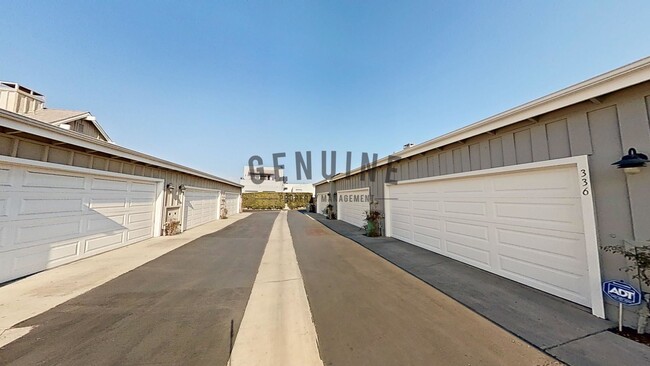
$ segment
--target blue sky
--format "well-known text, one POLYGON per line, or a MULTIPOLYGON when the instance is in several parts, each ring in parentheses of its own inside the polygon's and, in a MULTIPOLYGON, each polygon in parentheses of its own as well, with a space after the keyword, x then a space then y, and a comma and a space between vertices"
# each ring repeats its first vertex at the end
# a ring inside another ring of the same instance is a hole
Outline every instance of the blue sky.
POLYGON ((320 150, 339 152, 338 171, 345 170, 344 152, 353 151, 353 167, 359 164, 362 151, 386 156, 408 142, 419 143, 604 72, 650 55, 650 2, 644 1, 385 1, 193 1, 12 1, 4 1, 0 37, 0 80, 16 81, 45 94, 48 107, 91 111, 117 144, 237 181, 250 155, 259 155, 270 165, 273 153, 285 152, 289 180, 295 181, 294 151, 314 151, 314 181, 320 180, 320 150))

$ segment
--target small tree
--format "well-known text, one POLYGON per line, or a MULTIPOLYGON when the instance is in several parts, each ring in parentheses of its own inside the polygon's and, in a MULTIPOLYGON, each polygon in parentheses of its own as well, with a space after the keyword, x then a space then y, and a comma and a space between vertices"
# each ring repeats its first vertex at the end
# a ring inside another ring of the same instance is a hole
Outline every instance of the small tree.
POLYGON ((606 246, 602 248, 607 252, 621 254, 633 264, 621 268, 619 269, 625 272, 632 272, 632 278, 639 280, 639 285, 643 292, 643 285, 650 288, 650 245, 628 247, 624 245, 618 246, 606 246))
POLYGON ((370 210, 365 211, 366 216, 364 220, 366 221, 364 228, 366 231, 366 235, 372 237, 381 236, 381 221, 384 217, 383 213, 377 209, 378 203, 377 201, 370 203, 370 210))

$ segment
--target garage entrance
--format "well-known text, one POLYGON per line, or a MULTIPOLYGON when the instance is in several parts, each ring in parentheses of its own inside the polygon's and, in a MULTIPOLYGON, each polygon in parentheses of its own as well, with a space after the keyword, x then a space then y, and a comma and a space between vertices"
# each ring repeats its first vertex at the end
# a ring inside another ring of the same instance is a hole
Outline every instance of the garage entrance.
POLYGON ((187 187, 184 193, 183 206, 183 230, 188 230, 219 218, 219 211, 220 191, 216 190, 193 187, 187 187))
POLYGON ((349 223, 358 227, 363 227, 365 223, 365 211, 369 211, 369 188, 363 188, 361 189, 357 189, 337 191, 337 215, 338 219, 349 223))
POLYGON ((225 202, 228 215, 233 215, 239 213, 240 199, 240 194, 231 192, 226 192, 225 195, 225 202))
POLYGON ((386 186, 386 219, 387 235, 569 300, 592 308, 594 313, 601 312, 603 307, 600 289, 600 274, 591 191, 586 156, 553 161, 400 182, 386 186))
POLYGON ((325 212, 328 205, 329 204, 328 195, 327 193, 321 193, 316 195, 317 202, 316 203, 316 209, 317 213, 325 215, 325 212))
POLYGON ((143 240, 159 234, 154 231, 155 223, 160 211, 156 203, 161 204, 162 180, 136 177, 115 173, 91 172, 87 169, 44 163, 14 163, 0 162, 0 283, 143 240))

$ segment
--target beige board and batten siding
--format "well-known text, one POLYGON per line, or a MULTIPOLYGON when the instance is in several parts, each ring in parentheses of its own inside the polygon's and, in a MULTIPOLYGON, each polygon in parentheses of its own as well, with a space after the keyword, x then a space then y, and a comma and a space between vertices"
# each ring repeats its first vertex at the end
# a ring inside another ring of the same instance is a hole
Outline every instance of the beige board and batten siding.
POLYGON ((53 142, 38 140, 33 137, 18 136, 0 132, 0 155, 25 159, 52 163, 144 177, 163 179, 166 185, 170 183, 176 188, 171 195, 169 205, 179 205, 180 193, 177 187, 182 184, 202 188, 216 189, 216 190, 241 192, 241 188, 237 185, 232 185, 177 171, 145 164, 135 161, 122 159, 105 155, 97 152, 91 153, 81 150, 69 145, 57 145, 53 142))
MULTIPOLYGON (((650 198, 647 192, 650 182, 650 168, 644 169, 640 174, 628 176, 610 164, 621 158, 631 146, 644 153, 650 153, 650 82, 646 81, 630 87, 542 114, 531 120, 526 120, 504 126, 498 129, 430 150, 390 164, 396 171, 392 176, 396 181, 437 176, 584 155, 588 156, 596 212, 599 246, 619 245, 625 242, 642 243, 650 240, 650 198)), ((376 181, 362 180, 359 173, 333 181, 336 190, 369 187, 371 195, 377 198, 384 197, 384 181, 387 165, 376 168, 378 175, 376 181)), ((627 264, 621 256, 600 251, 603 279, 627 278, 631 283, 637 283, 619 270, 627 264)), ((606 310, 608 318, 613 319, 616 315, 616 306, 607 301, 606 310)), ((626 322, 631 324, 636 320, 632 314, 626 314, 626 322)), ((379 199, 380 210, 385 210, 384 201, 379 199)))

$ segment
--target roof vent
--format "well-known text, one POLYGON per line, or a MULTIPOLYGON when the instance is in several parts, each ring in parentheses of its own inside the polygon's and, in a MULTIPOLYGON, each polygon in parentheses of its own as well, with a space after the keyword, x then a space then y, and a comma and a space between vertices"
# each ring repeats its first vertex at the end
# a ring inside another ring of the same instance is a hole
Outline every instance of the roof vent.
POLYGON ((408 143, 403 145, 403 149, 406 149, 411 147, 415 145, 412 143, 408 143))

